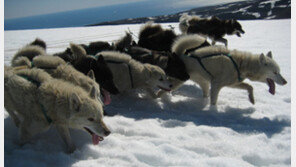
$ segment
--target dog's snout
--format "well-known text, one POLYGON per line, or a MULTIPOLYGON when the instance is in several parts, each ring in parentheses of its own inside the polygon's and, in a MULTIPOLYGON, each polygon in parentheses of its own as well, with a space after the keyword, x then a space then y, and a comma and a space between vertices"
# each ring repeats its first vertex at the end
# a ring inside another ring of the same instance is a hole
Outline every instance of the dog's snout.
POLYGON ((106 136, 110 135, 111 131, 109 130, 105 130, 104 135, 106 136))
POLYGON ((283 85, 287 84, 287 81, 285 80, 283 80, 283 85))

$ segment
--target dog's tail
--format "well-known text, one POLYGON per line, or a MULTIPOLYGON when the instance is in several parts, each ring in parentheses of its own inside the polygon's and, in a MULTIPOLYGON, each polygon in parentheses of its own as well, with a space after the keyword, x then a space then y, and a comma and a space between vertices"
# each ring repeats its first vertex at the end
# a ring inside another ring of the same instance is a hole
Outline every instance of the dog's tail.
POLYGON ((82 58, 87 56, 86 50, 81 46, 77 44, 71 43, 70 44, 70 50, 71 50, 73 54, 72 55, 72 60, 73 62, 80 61, 82 58))
POLYGON ((174 43, 172 46, 172 52, 179 56, 185 54, 186 50, 187 50, 198 47, 202 45, 206 42, 206 39, 198 35, 186 35, 179 37, 174 43))
POLYGON ((34 57, 41 55, 43 56, 47 54, 46 53, 44 49, 42 47, 33 45, 28 45, 24 47, 17 52, 12 59, 11 64, 14 67, 21 65, 28 65, 29 61, 30 63, 34 57))
POLYGON ((39 84, 43 83, 52 79, 52 78, 48 73, 41 69, 35 68, 31 68, 33 69, 26 69, 18 70, 14 71, 14 73, 22 77, 26 78, 30 81, 35 82, 39 84))
POLYGON ((56 69, 57 67, 58 66, 62 64, 66 64, 66 63, 62 58, 55 56, 38 56, 34 58, 32 62, 32 65, 35 67, 43 69, 56 69))
POLYGON ((158 32, 163 31, 162 27, 158 24, 153 25, 153 22, 147 22, 145 25, 141 26, 139 34, 139 40, 148 38, 150 36, 158 32))
POLYGON ((132 45, 133 39, 130 33, 126 32, 126 35, 117 41, 116 41, 114 45, 116 49, 116 50, 121 51, 125 50, 123 49, 129 47, 132 45))
POLYGON ((182 33, 185 34, 187 33, 187 30, 189 26, 188 20, 192 17, 190 16, 186 13, 185 13, 183 14, 182 15, 179 19, 179 28, 182 33))
POLYGON ((26 57, 20 56, 22 57, 19 57, 12 61, 14 62, 11 63, 13 67, 24 66, 31 67, 31 61, 26 57))

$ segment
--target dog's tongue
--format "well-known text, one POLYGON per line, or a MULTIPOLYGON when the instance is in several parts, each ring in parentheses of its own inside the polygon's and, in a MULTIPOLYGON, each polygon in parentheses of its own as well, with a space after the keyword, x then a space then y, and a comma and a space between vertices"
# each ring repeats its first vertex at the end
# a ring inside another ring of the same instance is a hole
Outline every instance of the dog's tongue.
POLYGON ((97 136, 99 135, 93 134, 92 135, 92 141, 94 145, 100 144, 98 143, 101 141, 101 137, 97 136))
POLYGON ((269 87, 269 91, 273 96, 275 93, 275 84, 273 80, 268 78, 267 77, 267 82, 269 87))
POLYGON ((104 89, 102 89, 103 91, 104 96, 104 100, 103 101, 104 105, 109 105, 111 102, 110 93, 104 89))

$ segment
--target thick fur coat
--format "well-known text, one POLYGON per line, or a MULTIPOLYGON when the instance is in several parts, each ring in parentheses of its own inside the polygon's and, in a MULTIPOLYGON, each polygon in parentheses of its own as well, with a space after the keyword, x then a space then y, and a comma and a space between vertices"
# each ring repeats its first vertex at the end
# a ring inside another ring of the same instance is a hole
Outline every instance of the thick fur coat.
POLYGON ((162 25, 156 24, 155 25, 150 22, 149 22, 142 26, 139 33, 139 39, 138 44, 139 46, 153 50, 160 51, 170 51, 175 38, 177 37, 173 30, 165 29, 164 29, 160 26, 162 25))
POLYGON ((252 54, 248 52, 244 52, 235 50, 229 50, 223 47, 213 46, 205 47, 192 52, 188 55, 184 55, 187 49, 195 46, 199 43, 202 43, 198 38, 188 38, 175 42, 172 51, 174 52, 184 61, 187 71, 190 75, 190 79, 198 83, 202 89, 205 97, 210 95, 212 105, 216 104, 219 92, 222 88, 226 86, 240 89, 247 90, 249 94, 249 99, 251 103, 255 103, 252 86, 242 81, 244 79, 249 79, 253 81, 257 81, 267 83, 269 87, 269 92, 274 95, 275 91, 275 87, 274 82, 280 85, 284 85, 288 82, 281 76, 279 67, 273 58, 270 51, 266 56, 263 54, 252 54), (219 55, 217 56, 209 57, 201 60, 203 65, 207 71, 202 66, 197 60, 197 57, 201 58, 208 55, 219 55), (231 56, 234 61, 233 63, 227 55, 231 56), (236 63, 238 69, 234 68, 236 63), (238 70, 240 74, 240 79, 238 76, 238 70))
POLYGON ((164 71, 159 67, 154 65, 148 64, 143 64, 133 59, 128 55, 123 53, 111 51, 104 51, 106 52, 101 52, 96 55, 99 56, 103 56, 111 70, 114 78, 114 82, 120 93, 134 88, 143 88, 147 90, 153 96, 155 96, 151 93, 153 88, 159 88, 167 90, 170 90, 171 85, 168 81, 164 71))
POLYGON ((69 128, 81 129, 85 130, 91 134, 93 139, 93 143, 96 144, 103 138, 99 136, 106 136, 110 134, 110 132, 103 121, 103 109, 101 104, 96 99, 95 87, 92 88, 90 92, 87 92, 80 87, 64 81, 62 80, 54 79, 47 73, 40 69, 28 69, 13 71, 13 68, 5 68, 4 82, 5 92, 5 107, 20 130, 20 140, 22 145, 31 139, 31 137, 41 132, 48 130, 51 125, 55 125, 64 142, 66 143, 68 152, 72 152, 75 150, 75 146, 71 139, 69 132, 69 128))

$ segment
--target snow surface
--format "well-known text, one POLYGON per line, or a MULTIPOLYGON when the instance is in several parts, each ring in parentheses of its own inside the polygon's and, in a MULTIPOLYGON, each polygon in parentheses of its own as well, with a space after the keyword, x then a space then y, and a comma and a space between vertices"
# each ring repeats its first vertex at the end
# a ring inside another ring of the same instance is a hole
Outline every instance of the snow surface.
MULTIPOLYGON (((241 38, 234 36, 227 36, 230 49, 236 49, 258 53, 266 53, 271 50, 275 59, 281 68, 281 72, 288 82, 286 86, 277 86, 275 96, 269 94, 267 85, 263 83, 246 81, 254 87, 254 93, 256 104, 252 105, 248 100, 247 93, 241 90, 227 88, 223 88, 220 93, 216 109, 208 106, 208 100, 203 100, 201 90, 197 85, 189 81, 177 91, 161 99, 153 100, 147 97, 139 90, 135 93, 116 96, 112 96, 113 100, 111 104, 105 108, 106 112, 114 116, 106 116, 104 120, 113 133, 97 146, 91 145, 91 138, 87 132, 75 130, 70 131, 78 150, 70 155, 63 152, 64 144, 54 128, 35 137, 32 142, 21 147, 17 145, 18 137, 18 131, 5 110, 4 128, 5 132, 4 140, 5 166, 28 166, 32 167, 55 166, 91 167, 104 166, 139 166, 143 167, 154 166, 175 166, 210 167, 214 166, 225 167, 241 167, 262 166, 267 167, 290 166, 291 153, 290 148, 291 136, 290 119, 291 101, 291 76, 290 53, 291 47, 290 20, 269 20, 267 21, 241 21, 243 28, 246 32, 241 38)), ((9 64, 14 53, 21 47, 38 37, 45 40, 48 44, 50 53, 64 50, 69 42, 82 43, 99 40, 114 41, 124 34, 128 28, 137 35, 140 25, 122 25, 118 26, 109 26, 53 29, 14 31, 5 31, 5 64, 9 64)), ((173 26, 178 27, 177 23, 172 23, 173 26)), ((178 28, 174 29, 179 33, 178 28)), ((166 26, 171 24, 162 24, 166 26)))

